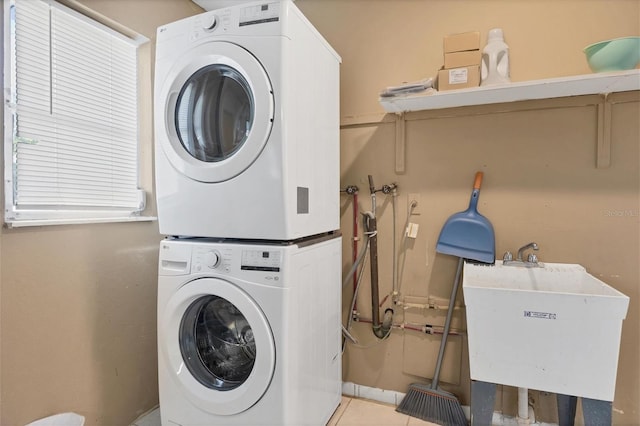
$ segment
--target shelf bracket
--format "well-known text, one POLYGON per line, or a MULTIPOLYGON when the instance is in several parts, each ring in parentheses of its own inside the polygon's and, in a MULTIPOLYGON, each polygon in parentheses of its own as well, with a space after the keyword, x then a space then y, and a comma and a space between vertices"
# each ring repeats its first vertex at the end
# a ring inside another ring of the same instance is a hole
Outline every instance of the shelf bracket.
POLYGON ((396 174, 404 174, 406 170, 405 163, 405 149, 406 145, 405 128, 405 117, 403 113, 401 114, 397 114, 395 118, 395 170, 396 174))
POLYGON ((608 168, 611 164, 611 134, 612 130, 611 123, 611 104, 608 99, 609 93, 601 94, 602 100, 597 106, 597 112, 598 116, 597 125, 597 136, 596 159, 596 168, 608 168))

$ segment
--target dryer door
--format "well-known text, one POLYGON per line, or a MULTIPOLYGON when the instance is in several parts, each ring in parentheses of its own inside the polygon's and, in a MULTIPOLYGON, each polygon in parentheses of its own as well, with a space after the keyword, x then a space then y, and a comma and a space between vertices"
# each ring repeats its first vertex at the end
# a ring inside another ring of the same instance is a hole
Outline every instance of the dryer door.
POLYGON ((194 180, 211 183, 226 181, 240 174, 252 164, 263 150, 271 132, 274 115, 274 100, 272 87, 264 68, 254 56, 242 47, 228 42, 208 42, 194 48, 175 62, 156 100, 164 107, 164 137, 159 137, 164 152, 173 166, 183 174, 194 180))
POLYGON ((255 404, 265 393, 271 381, 275 366, 275 346, 271 329, 261 309, 249 295, 230 282, 214 278, 201 278, 190 282, 181 287, 169 301, 162 319, 163 329, 158 331, 165 334, 161 348, 170 364, 169 369, 179 389, 193 404, 201 409, 217 415, 232 415, 246 410, 255 404))

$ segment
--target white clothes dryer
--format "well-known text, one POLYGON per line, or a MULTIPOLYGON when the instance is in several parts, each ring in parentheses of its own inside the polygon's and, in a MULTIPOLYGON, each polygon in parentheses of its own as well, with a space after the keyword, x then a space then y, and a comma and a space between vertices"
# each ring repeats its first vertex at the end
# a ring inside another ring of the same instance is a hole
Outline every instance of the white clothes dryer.
POLYGON ((161 425, 318 425, 327 423, 341 400, 341 239, 337 234, 295 243, 252 244, 223 241, 214 242, 201 239, 168 239, 160 243, 158 295, 158 353, 161 425))
POLYGON ((157 33, 154 116, 156 148, 156 192, 160 233, 175 236, 292 240, 339 229, 339 68, 340 58, 291 1, 284 0, 245 4, 208 12, 160 27, 157 33))

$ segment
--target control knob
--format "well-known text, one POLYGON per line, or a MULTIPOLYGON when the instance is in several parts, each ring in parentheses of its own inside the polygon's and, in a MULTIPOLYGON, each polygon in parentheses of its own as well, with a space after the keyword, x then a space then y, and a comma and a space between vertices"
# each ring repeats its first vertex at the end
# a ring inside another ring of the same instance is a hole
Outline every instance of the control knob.
POLYGON ((207 267, 213 269, 215 269, 220 263, 221 258, 220 253, 214 250, 213 250, 206 253, 204 258, 204 262, 207 267))
POLYGON ((215 15, 211 15, 213 16, 203 18, 205 19, 204 23, 203 28, 206 31, 212 31, 217 25, 217 18, 215 15))

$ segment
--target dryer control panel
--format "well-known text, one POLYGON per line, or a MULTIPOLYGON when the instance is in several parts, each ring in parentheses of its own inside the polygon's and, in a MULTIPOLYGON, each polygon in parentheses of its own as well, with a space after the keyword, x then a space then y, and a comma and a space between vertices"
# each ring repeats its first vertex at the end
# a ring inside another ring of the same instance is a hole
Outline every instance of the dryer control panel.
POLYGON ((205 37, 212 35, 244 34, 254 36, 259 34, 255 32, 254 27, 260 24, 272 23, 280 21, 281 6, 280 2, 275 2, 271 1, 259 4, 254 4, 244 7, 233 7, 207 12, 191 18, 191 30, 189 36, 190 41, 197 41, 205 37))

